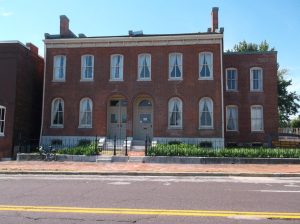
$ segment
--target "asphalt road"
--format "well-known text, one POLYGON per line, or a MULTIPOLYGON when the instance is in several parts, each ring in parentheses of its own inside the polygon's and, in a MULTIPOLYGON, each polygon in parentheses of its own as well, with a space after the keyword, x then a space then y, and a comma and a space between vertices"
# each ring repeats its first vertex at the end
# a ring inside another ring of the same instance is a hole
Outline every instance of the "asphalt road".
POLYGON ((162 223, 178 224, 187 223, 204 223, 213 224, 220 223, 224 224, 257 223, 287 223, 300 224, 300 178, 240 177, 174 177, 114 176, 54 176, 48 175, 44 176, 32 175, 0 175, 0 224, 32 223, 47 224, 59 224, 130 223, 149 223, 153 224, 162 223))

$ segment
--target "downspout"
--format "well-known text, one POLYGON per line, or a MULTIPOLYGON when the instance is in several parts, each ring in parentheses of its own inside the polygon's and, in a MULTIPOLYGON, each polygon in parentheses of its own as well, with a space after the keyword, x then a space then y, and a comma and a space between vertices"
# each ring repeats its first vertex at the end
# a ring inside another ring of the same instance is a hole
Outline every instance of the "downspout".
POLYGON ((223 146, 223 148, 225 143, 224 134, 224 92, 223 87, 224 89, 223 82, 223 35, 221 40, 220 38, 220 57, 221 61, 220 65, 221 69, 221 97, 222 101, 221 99, 222 115, 222 132, 223 146))
POLYGON ((41 125, 40 134, 39 145, 41 145, 42 139, 43 128, 44 120, 44 107, 45 101, 44 103, 45 99, 45 90, 46 74, 46 60, 47 50, 46 43, 43 44, 45 44, 44 47, 44 69, 43 86, 43 92, 42 109, 41 125))

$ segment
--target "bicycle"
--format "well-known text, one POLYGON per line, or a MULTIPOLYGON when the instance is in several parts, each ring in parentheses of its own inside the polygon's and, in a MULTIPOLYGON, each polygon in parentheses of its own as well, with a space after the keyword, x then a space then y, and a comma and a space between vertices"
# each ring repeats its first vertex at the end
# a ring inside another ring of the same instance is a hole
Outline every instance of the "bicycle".
POLYGON ((56 150, 52 148, 51 144, 50 146, 49 146, 44 149, 44 147, 42 146, 39 147, 39 152, 41 156, 42 156, 44 161, 51 161, 56 160, 56 150))

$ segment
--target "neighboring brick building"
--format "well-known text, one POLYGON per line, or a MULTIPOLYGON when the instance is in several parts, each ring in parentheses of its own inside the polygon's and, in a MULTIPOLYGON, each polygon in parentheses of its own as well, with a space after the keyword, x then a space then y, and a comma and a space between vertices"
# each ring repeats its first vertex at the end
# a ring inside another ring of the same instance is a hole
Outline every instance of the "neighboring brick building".
POLYGON ((43 69, 44 63, 42 58, 38 56, 38 48, 29 42, 26 46, 17 41, 6 41, 4 42, 0 42, 0 120, 0 158, 14 156, 13 147, 20 139, 21 141, 39 138, 39 134, 41 121, 42 89, 43 75, 43 69))
POLYGON ((146 136, 159 140, 210 141, 216 146, 223 146, 224 142, 237 143, 266 142, 267 134, 277 131, 277 99, 276 52, 270 52, 263 54, 223 54, 223 28, 218 29, 218 8, 212 8, 212 27, 206 32, 201 33, 146 35, 141 32, 135 32, 129 31, 129 36, 87 37, 83 34, 76 35, 69 30, 69 19, 65 16, 60 16, 60 34, 56 35, 45 34, 46 65, 43 108, 42 144, 51 144, 51 141, 59 139, 66 142, 73 138, 92 138, 97 135, 112 138, 116 136, 120 138, 131 137, 135 140, 143 140, 146 136), (264 119, 266 112, 272 121, 264 119), (233 67, 237 70, 227 70, 233 67), (250 115, 252 109, 252 119, 250 115))

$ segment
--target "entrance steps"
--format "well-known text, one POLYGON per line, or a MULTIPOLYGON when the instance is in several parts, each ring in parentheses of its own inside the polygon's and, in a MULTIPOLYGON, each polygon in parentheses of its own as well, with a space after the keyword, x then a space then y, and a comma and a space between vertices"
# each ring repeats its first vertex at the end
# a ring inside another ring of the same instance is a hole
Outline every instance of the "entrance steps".
POLYGON ((132 142, 131 151, 145 151, 145 141, 141 140, 133 140, 132 142))

